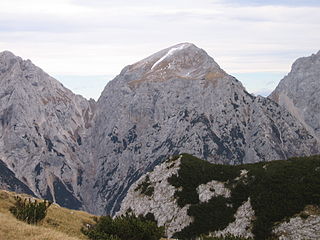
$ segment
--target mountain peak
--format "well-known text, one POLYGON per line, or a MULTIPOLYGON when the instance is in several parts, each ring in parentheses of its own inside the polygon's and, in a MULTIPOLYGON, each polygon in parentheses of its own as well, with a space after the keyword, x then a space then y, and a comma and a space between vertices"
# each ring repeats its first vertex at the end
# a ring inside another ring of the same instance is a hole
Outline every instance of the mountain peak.
POLYGON ((160 51, 134 64, 127 67, 124 72, 131 74, 135 72, 138 73, 137 80, 132 80, 129 85, 135 85, 146 81, 159 82, 165 81, 176 78, 183 79, 190 79, 194 80, 199 79, 213 80, 217 78, 222 78, 228 76, 211 57, 202 49, 191 43, 181 43, 160 51))
POLYGON ((271 94, 269 97, 278 103, 284 106, 312 132, 320 139, 320 108, 319 110, 320 98, 320 51, 316 54, 312 54, 311 56, 299 58, 295 61, 289 74, 282 79, 276 89, 271 94))
POLYGON ((11 57, 12 58, 16 57, 13 53, 7 50, 6 50, 2 52, 0 52, 0 58, 7 57, 11 57))
POLYGON ((178 44, 172 47, 167 50, 166 54, 165 54, 156 62, 155 62, 151 68, 152 71, 155 68, 168 58, 177 54, 177 52, 182 51, 186 51, 186 49, 191 47, 196 48, 195 45, 188 43, 181 43, 183 44, 178 44))

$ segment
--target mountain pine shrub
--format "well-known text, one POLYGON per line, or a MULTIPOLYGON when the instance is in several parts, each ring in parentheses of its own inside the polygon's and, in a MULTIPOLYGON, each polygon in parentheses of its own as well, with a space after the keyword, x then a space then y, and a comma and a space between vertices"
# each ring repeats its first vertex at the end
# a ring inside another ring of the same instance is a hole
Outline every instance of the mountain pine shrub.
POLYGON ((29 224, 36 224, 45 218, 48 209, 52 203, 45 200, 44 201, 40 201, 28 199, 22 199, 21 197, 17 196, 16 195, 14 206, 10 208, 10 212, 19 220, 25 221, 29 224))
POLYGON ((253 240, 252 238, 248 238, 240 237, 231 235, 227 235, 223 237, 220 237, 206 236, 200 237, 200 240, 253 240))
POLYGON ((82 230, 83 234, 87 236, 89 239, 96 240, 159 240, 164 234, 164 228, 157 226, 156 222, 148 220, 142 217, 137 217, 131 214, 126 214, 126 215, 113 218, 109 216, 104 216, 95 219, 96 224, 83 227, 82 230))
MULTIPOLYGON (((283 221, 301 213, 305 207, 310 205, 320 207, 320 156, 300 157, 277 161, 263 162, 233 166, 214 164, 204 161, 187 154, 182 154, 181 164, 177 175, 174 175, 168 179, 169 183, 176 188, 175 196, 178 204, 181 208, 188 204, 192 205, 188 208, 188 215, 195 219, 191 224, 174 235, 175 238, 184 239, 196 238, 198 236, 223 229, 230 223, 234 221, 234 215, 239 207, 250 198, 252 207, 255 213, 255 218, 252 223, 252 231, 256 239, 262 240, 273 238, 272 229, 276 223, 283 221), (224 182, 226 187, 231 191, 231 197, 227 198, 220 196, 214 197, 207 202, 200 202, 197 191, 197 187, 202 184, 205 184, 213 180, 224 182), (246 178, 240 178, 240 170, 248 170, 246 178)), ((309 217, 301 215, 303 219, 309 217)))

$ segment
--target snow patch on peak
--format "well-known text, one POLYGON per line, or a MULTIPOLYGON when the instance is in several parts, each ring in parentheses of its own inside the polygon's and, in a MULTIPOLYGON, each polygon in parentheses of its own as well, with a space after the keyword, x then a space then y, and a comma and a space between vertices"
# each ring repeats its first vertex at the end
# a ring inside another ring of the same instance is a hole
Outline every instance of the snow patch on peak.
POLYGON ((189 43, 183 43, 185 44, 180 44, 175 46, 168 50, 168 52, 156 62, 155 62, 151 68, 152 71, 159 63, 160 63, 165 59, 170 56, 174 54, 174 53, 190 46, 192 45, 189 43))

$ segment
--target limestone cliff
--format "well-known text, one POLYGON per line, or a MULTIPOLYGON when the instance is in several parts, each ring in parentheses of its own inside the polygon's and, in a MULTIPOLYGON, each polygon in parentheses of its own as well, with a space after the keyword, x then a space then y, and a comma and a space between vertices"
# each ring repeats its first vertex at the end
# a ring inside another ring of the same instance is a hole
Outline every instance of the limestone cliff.
POLYGON ((51 200, 70 208, 80 208, 83 204, 77 193, 82 183, 83 164, 77 156, 77 152, 82 143, 81 135, 84 130, 89 127, 92 116, 92 103, 80 96, 74 94, 60 83, 37 67, 29 60, 23 60, 10 52, 6 51, 0 54, 0 158, 15 175, 21 181, 29 187, 37 196, 51 200))

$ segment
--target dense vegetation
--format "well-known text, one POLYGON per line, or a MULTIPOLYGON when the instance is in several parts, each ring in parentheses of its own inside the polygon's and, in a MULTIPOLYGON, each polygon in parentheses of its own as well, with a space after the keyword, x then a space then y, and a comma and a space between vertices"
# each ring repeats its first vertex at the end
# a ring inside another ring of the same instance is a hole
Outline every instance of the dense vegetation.
POLYGON ((157 226, 156 222, 147 219, 143 217, 137 217, 131 214, 126 215, 113 218, 109 216, 103 216, 96 219, 96 224, 88 226, 82 229, 83 233, 91 239, 94 240, 159 240, 164 234, 164 228, 157 226))
POLYGON ((14 204, 15 205, 10 208, 10 212, 19 220, 25 221, 29 224, 36 224, 42 220, 44 219, 47 214, 47 210, 50 206, 52 203, 45 200, 43 201, 31 200, 30 198, 26 199, 27 198, 23 199, 21 197, 17 196, 16 195, 14 204))
POLYGON ((230 235, 228 235, 224 237, 200 237, 200 240, 253 240, 250 238, 251 239, 247 238, 239 237, 230 235))
POLYGON ((308 205, 315 205, 320 206, 320 156, 293 158, 286 161, 276 161, 234 166, 229 166, 212 164, 189 155, 183 154, 181 165, 178 176, 172 176, 168 181, 177 188, 176 195, 180 208, 190 203, 191 205, 187 213, 194 218, 194 222, 180 232, 176 233, 175 237, 180 238, 190 238, 204 234, 227 227, 228 224, 234 220, 234 214, 238 208, 250 197, 252 206, 255 212, 256 218, 253 223, 253 232, 256 239, 266 239, 270 237, 272 228, 276 222, 283 221, 302 211, 308 205), (231 198, 226 198, 221 196, 213 198, 206 203, 200 203, 196 188, 201 185, 213 180, 225 182, 227 187, 231 190, 231 198), (239 178, 241 169, 249 170, 246 177, 239 178))

